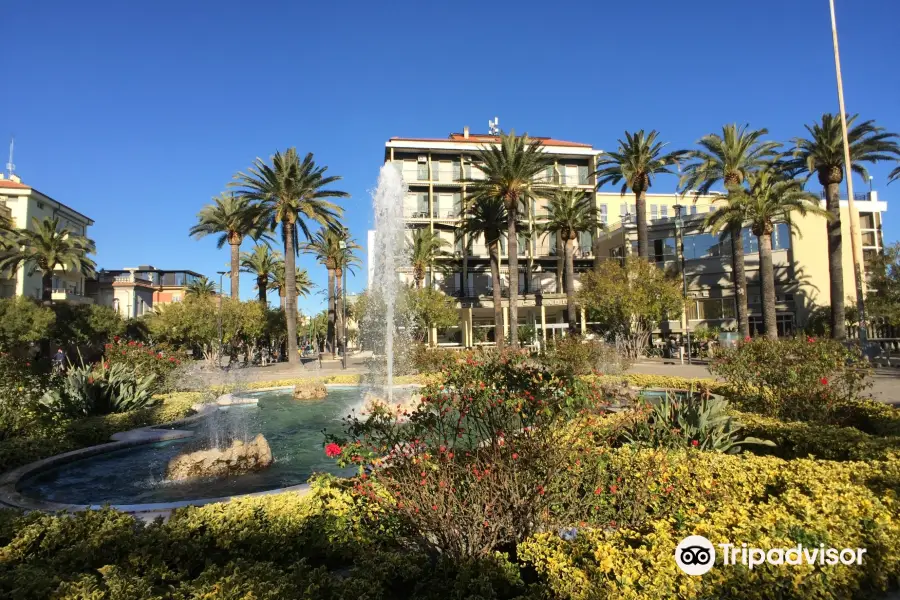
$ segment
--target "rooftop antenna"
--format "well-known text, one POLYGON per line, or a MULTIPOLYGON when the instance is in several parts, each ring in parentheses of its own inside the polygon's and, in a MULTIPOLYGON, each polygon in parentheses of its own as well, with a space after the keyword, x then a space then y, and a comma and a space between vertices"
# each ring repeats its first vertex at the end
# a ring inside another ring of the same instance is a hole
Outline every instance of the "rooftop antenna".
POLYGON ((7 164, 6 163, 6 168, 8 172, 8 176, 11 178, 14 173, 15 169, 15 164, 13 163, 14 147, 14 137, 11 137, 10 147, 9 152, 9 160, 7 164))
POLYGON ((500 131, 498 126, 499 118, 495 116, 493 120, 489 120, 488 125, 489 123, 489 135, 498 135, 500 131))

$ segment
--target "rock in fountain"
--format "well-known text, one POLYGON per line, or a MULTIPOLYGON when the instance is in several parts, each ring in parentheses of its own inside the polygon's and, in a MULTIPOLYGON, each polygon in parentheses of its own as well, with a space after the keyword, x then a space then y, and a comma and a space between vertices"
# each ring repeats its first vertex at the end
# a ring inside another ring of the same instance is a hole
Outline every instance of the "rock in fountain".
POLYGON ((394 396, 392 401, 370 391, 366 391, 363 396, 363 401, 364 411, 369 413, 374 409, 382 406, 386 407, 393 413, 401 417, 406 413, 414 411, 418 406, 422 399, 421 394, 417 392, 401 397, 394 396))
POLYGON ((323 383, 319 382, 305 382, 294 386, 293 393, 293 398, 296 400, 305 400, 324 399, 327 395, 327 389, 323 383))
POLYGON ((252 441, 245 443, 237 439, 228 448, 203 450, 180 455, 171 460, 168 465, 166 478, 170 480, 181 480, 199 477, 217 477, 240 474, 261 470, 271 465, 273 461, 272 452, 266 439, 262 434, 258 434, 252 441))

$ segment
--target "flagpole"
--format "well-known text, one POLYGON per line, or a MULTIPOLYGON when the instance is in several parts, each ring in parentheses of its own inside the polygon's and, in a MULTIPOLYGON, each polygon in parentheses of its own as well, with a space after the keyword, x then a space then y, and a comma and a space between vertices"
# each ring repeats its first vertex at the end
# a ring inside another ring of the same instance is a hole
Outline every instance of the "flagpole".
POLYGON ((862 347, 867 341, 865 305, 865 289, 864 272, 861 257, 861 240, 858 223, 858 213, 856 212, 853 188, 852 168, 847 126, 846 113, 844 99, 834 0, 829 0, 838 96, 843 142, 845 179, 847 191, 850 235, 859 323, 859 339, 862 347))

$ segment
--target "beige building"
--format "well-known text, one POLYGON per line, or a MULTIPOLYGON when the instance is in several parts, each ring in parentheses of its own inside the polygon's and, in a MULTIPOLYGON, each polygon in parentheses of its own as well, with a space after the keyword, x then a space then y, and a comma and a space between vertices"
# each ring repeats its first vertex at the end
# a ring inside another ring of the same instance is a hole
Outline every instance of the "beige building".
POLYGON ((87 280, 87 295, 98 304, 114 308, 124 318, 138 317, 151 312, 157 307, 170 303, 183 301, 187 286, 195 280, 205 278, 201 274, 188 270, 163 270, 147 265, 137 267, 115 270, 100 270, 95 278, 87 280))
MULTIPOLYGON (((94 224, 93 220, 75 210, 28 185, 24 184, 18 176, 13 175, 6 177, 0 174, 0 214, 11 220, 15 228, 33 228, 34 219, 41 221, 46 217, 57 217, 61 227, 66 227, 74 233, 89 237, 88 228, 94 224)), ((39 271, 28 276, 29 266, 23 265, 14 273, 0 273, 0 297, 26 296, 41 299, 41 275, 39 271)), ((54 273, 52 299, 56 301, 64 301, 84 303, 92 301, 84 295, 85 279, 80 272, 58 270, 54 273)))
MULTIPOLYGON (((439 343, 470 346, 486 341, 494 326, 492 286, 499 283, 506 297, 510 284, 506 262, 506 243, 501 244, 500 282, 492 281, 485 241, 457 238, 462 201, 467 191, 463 180, 479 178, 476 154, 485 144, 498 143, 498 136, 469 133, 468 128, 445 139, 392 137, 385 145, 384 160, 398 167, 408 187, 403 209, 406 229, 429 228, 445 239, 453 255, 445 260, 451 267, 426 274, 426 282, 458 298, 460 325, 436 336, 439 343)), ((647 193, 647 215, 650 225, 651 253, 656 253, 661 266, 675 267, 675 226, 676 206, 685 212, 685 267, 693 303, 688 326, 730 327, 734 325, 733 287, 728 249, 702 230, 702 219, 714 208, 714 196, 647 193)), ((580 288, 580 274, 594 267, 595 262, 636 250, 635 201, 632 193, 596 192, 593 173, 601 151, 587 144, 537 137, 551 163, 541 177, 543 183, 581 189, 593 198, 606 231, 582 235, 577 244, 575 263, 575 288, 580 288)), ((778 318, 780 330, 787 332, 803 325, 814 307, 829 304, 827 246, 824 218, 811 216, 797 220, 801 234, 791 233, 782 225, 777 229, 773 255, 778 279, 778 318)), ((530 326, 543 340, 567 329, 562 281, 562 254, 554 235, 521 236, 519 240, 519 326, 530 326)), ((882 250, 881 214, 888 207, 873 193, 856 195, 866 255, 882 250)), ((762 324, 755 239, 745 233, 751 320, 762 324)), ((852 296, 854 288, 847 215, 843 218, 845 290, 852 296)), ((527 226, 531 231, 547 216, 546 199, 528 198, 527 226)), ((663 324, 662 333, 683 331, 681 320, 663 324)), ((581 310, 578 319, 582 332, 592 327, 581 310)), ((401 280, 412 283, 412 272, 400 273, 401 280)), ((504 314, 508 326, 508 298, 503 298, 504 314)), ((374 247, 374 232, 369 232, 368 247, 374 247)), ((371 286, 373 261, 369 260, 369 282, 371 286)))

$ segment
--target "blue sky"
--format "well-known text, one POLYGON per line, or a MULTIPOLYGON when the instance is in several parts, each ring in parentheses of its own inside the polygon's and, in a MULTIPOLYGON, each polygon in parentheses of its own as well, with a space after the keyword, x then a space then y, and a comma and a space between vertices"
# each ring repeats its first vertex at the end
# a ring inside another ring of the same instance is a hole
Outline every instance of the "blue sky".
MULTIPOLYGON (((506 0, 491 3, 227 1, 90 2, 7 0, 3 10, 5 91, 0 97, 0 148, 15 134, 17 171, 23 181, 93 217, 99 265, 108 269, 149 263, 161 268, 186 268, 210 274, 224 269, 228 251, 217 251, 213 238, 195 242, 186 235, 199 208, 256 158, 293 145, 344 178, 339 187, 353 195, 345 203, 349 227, 361 244, 372 221, 370 196, 389 136, 442 137, 467 125, 481 133, 490 117, 499 116, 501 127, 613 148, 624 129, 657 129, 674 147, 690 147, 696 139, 730 121, 769 128, 772 138, 786 140, 804 132, 803 124, 837 108, 827 0, 711 0, 557 3, 506 0)), ((890 0, 837 0, 847 109, 900 133, 900 39, 896 34, 900 4, 890 0)), ((885 188, 886 165, 871 169, 882 199, 900 198, 900 182, 885 188)), ((900 238, 900 207, 886 215, 886 240, 900 238)), ((325 284, 325 272, 309 257, 300 258, 317 284, 325 284)), ((653 191, 673 191, 675 178, 659 178, 653 191)), ((300 303, 307 312, 325 304, 318 294, 300 303)), ((350 280, 351 292, 365 287, 365 268, 350 280)), ((244 275, 241 296, 251 298, 253 281, 244 275)))

